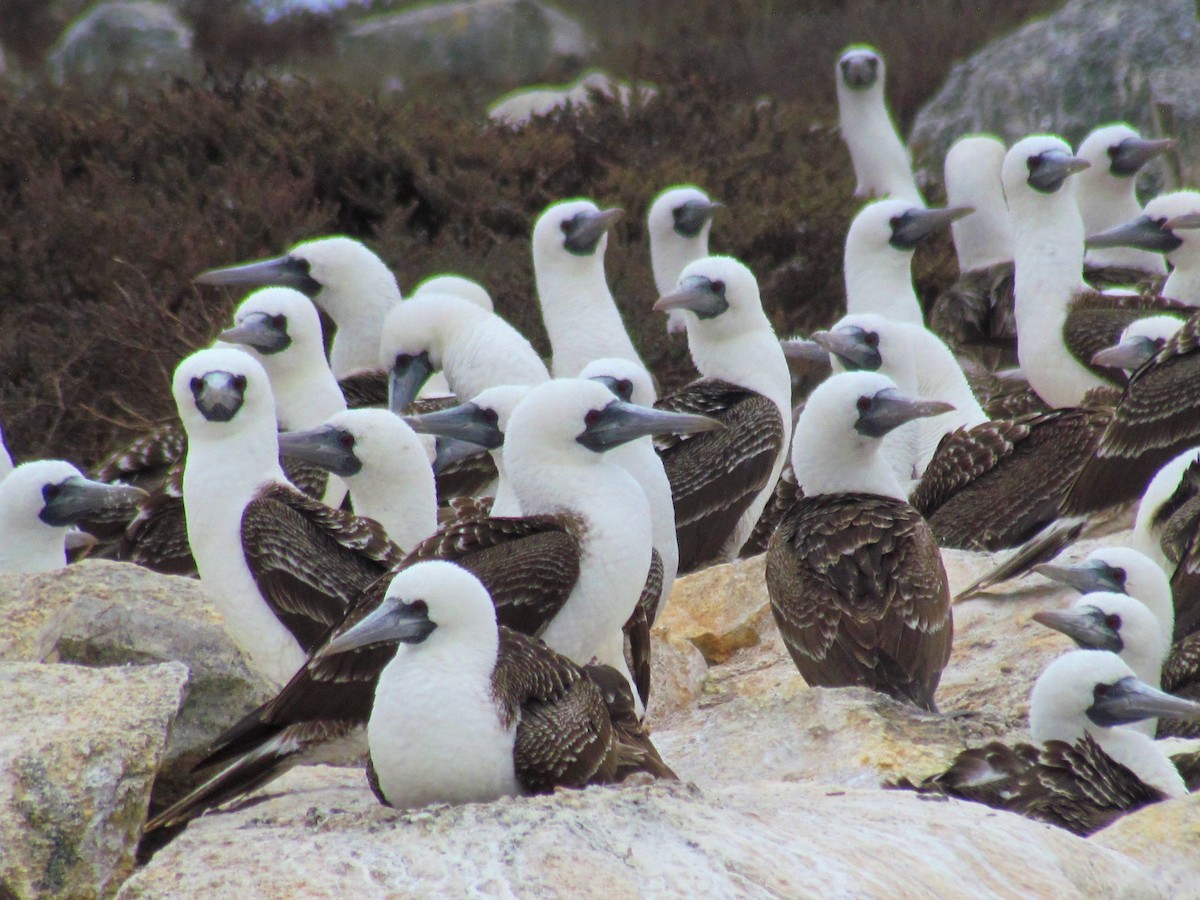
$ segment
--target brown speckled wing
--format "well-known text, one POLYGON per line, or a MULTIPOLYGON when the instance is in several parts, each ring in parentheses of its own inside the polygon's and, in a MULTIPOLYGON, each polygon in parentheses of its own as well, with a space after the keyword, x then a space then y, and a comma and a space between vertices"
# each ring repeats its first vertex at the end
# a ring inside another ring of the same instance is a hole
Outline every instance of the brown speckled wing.
POLYGON ((907 502, 865 494, 830 494, 803 498, 781 522, 767 552, 766 579, 775 620, 800 673, 811 685, 830 686, 864 685, 927 709, 934 709, 934 693, 949 656, 953 630, 947 577, 933 535, 924 519, 907 502))
POLYGON ((1093 291, 1078 293, 1070 302, 1066 321, 1063 327, 1063 341, 1072 356, 1102 380, 1123 387, 1126 382, 1123 372, 1109 368, 1092 365, 1091 360, 1096 353, 1118 343, 1124 330, 1137 319, 1153 315, 1173 314, 1186 319, 1195 309, 1153 294, 1114 296, 1093 291))
MULTIPOLYGON (((1200 702, 1200 631, 1178 640, 1172 647, 1163 665, 1161 676, 1161 689, 1168 693, 1195 701, 1200 702)), ((1159 718, 1156 737, 1200 738, 1200 723, 1173 719, 1159 718)))

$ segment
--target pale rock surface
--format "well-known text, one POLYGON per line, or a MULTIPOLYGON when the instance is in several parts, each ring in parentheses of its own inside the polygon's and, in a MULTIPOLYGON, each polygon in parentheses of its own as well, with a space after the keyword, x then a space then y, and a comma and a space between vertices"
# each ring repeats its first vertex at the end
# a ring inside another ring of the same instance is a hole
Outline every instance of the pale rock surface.
POLYGON ((1091 836, 1089 842, 1110 848, 1138 861, 1151 873, 1164 893, 1173 897, 1194 897, 1200 894, 1200 863, 1197 858, 1197 849, 1200 845, 1200 793, 1194 793, 1186 797, 1146 807, 1118 820, 1107 828, 1091 836))
POLYGON ((133 868, 135 849, 146 813, 151 788, 169 728, 186 688, 187 670, 180 664, 94 669, 75 666, 0 662, 0 841, 0 897, 62 896, 76 898, 111 896, 133 868))
POLYGON ((465 896, 594 897, 684 896, 741 897, 1160 896, 1149 877, 1124 857, 1056 829, 966 803, 929 802, 899 791, 832 791, 821 786, 756 782, 704 789, 680 783, 586 791, 403 813, 377 806, 360 773, 319 767, 293 770, 275 784, 272 798, 249 809, 201 818, 123 886, 120 898, 465 896))
POLYGON ((268 680, 252 668, 226 632, 213 605, 197 580, 154 573, 132 564, 98 560, 88 560, 51 573, 0 577, 0 659, 71 663, 95 667, 182 661, 189 670, 187 698, 174 724, 155 791, 156 801, 172 800, 192 780, 187 776, 215 737, 276 692, 268 680))

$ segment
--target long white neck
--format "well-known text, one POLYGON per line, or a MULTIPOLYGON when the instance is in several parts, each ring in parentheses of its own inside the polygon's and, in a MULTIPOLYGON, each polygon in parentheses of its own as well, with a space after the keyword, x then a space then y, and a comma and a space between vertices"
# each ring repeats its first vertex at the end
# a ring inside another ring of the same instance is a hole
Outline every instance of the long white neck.
POLYGON ((497 469, 496 493, 491 510, 490 515, 494 517, 517 517, 522 515, 520 503, 511 481, 507 474, 504 450, 502 446, 491 450, 490 452, 497 469))
POLYGON ((368 470, 364 468, 360 473, 346 479, 357 515, 373 519, 383 526, 389 538, 405 552, 411 551, 419 542, 437 531, 437 499, 435 483, 431 470, 417 471, 415 466, 401 466, 392 471, 368 470))
POLYGON ((924 202, 913 178, 910 159, 885 106, 882 84, 865 91, 845 89, 839 81, 838 90, 841 134, 849 150, 857 181, 855 196, 905 199, 922 206, 924 202))
POLYGON ((332 317, 338 327, 331 346, 329 362, 334 376, 340 379, 359 371, 379 367, 379 343, 387 313, 402 297, 390 272, 383 271, 337 290, 326 288, 313 300, 332 317))
POLYGON ((1108 385, 1072 356, 1065 345, 1063 334, 1070 302, 1078 293, 1089 290, 1082 280, 1083 244, 1083 226, 1071 192, 1072 186, 1069 179, 1055 196, 1024 198, 1027 208, 1013 208, 1013 223, 1015 254, 1015 309, 1017 322, 1019 362, 1036 394, 1053 407, 1078 406, 1087 390, 1108 385), (1030 203, 1034 199, 1046 202, 1030 203))
MULTIPOLYGON (((1086 235, 1093 235, 1131 221, 1142 214, 1142 209, 1136 198, 1135 187, 1136 178, 1115 178, 1098 167, 1081 172, 1077 200, 1086 235)), ((1167 270, 1162 254, 1135 248, 1118 247, 1086 250, 1085 261, 1088 266, 1112 266, 1132 268, 1151 274, 1165 274, 1167 270)))
POLYGON ((594 255, 568 258, 559 253, 551 260, 540 258, 535 244, 534 264, 537 288, 543 319, 552 349, 552 369, 554 377, 575 377, 592 360, 612 357, 623 358, 644 366, 629 337, 607 284, 603 266, 604 238, 594 255))
POLYGON ((948 201, 950 206, 969 205, 976 211, 950 224, 960 272, 964 273, 990 267, 1013 259, 1013 242, 1008 211, 997 177, 996 191, 974 195, 970 202, 951 197, 948 201))
MULTIPOLYGON (((1130 545, 1155 562, 1169 577, 1176 567, 1165 555, 1161 546, 1161 524, 1156 526, 1154 521, 1164 503, 1173 495, 1186 471, 1200 456, 1200 448, 1186 451, 1173 459, 1159 469, 1144 492, 1138 508, 1130 545)), ((1137 597, 1149 606, 1150 602, 1142 597, 1137 597)), ((1152 612, 1158 613, 1152 605, 1152 612)))
POLYGON ((1200 306, 1200 240, 1179 248, 1170 255, 1170 260, 1174 268, 1164 284, 1161 295, 1191 306, 1200 306))
POLYGON ((64 542, 67 529, 47 525, 38 520, 32 522, 26 521, 13 510, 0 506, 0 573, 9 574, 46 572, 56 570, 66 565, 64 542))
POLYGON ((879 441, 855 434, 832 443, 820 429, 805 428, 801 417, 792 444, 792 460, 797 482, 806 496, 841 493, 862 493, 888 497, 905 501, 907 496, 892 468, 878 451, 879 441))
POLYGON ((919 432, 918 473, 923 473, 944 435, 958 428, 969 428, 988 421, 988 417, 978 402, 953 354, 940 339, 924 328, 911 328, 910 340, 917 366, 917 394, 921 399, 951 403, 956 409, 941 415, 916 420, 919 432))
POLYGON ((443 349, 442 370, 453 393, 464 403, 488 388, 500 385, 536 385, 550 379, 546 367, 527 340, 506 322, 495 315, 480 310, 478 315, 471 313, 469 319, 448 335, 443 349))
MULTIPOLYGON (((706 223, 695 237, 689 238, 673 233, 667 238, 651 242, 651 260, 656 289, 659 296, 665 296, 675 291, 680 273, 691 262, 708 256, 708 240, 712 221, 706 223)), ((671 310, 668 315, 668 332, 686 330, 686 316, 682 310, 671 310)))
POLYGON ((1084 726, 1101 747, 1112 759, 1128 768, 1145 783, 1162 791, 1171 799, 1188 795, 1187 787, 1175 766, 1167 756, 1155 746, 1154 740, 1146 734, 1124 727, 1104 728, 1088 723, 1084 726))
POLYGON ((651 514, 648 499, 632 476, 610 460, 599 458, 585 465, 570 464, 548 458, 510 445, 507 451, 509 475, 524 515, 565 514, 582 519, 580 577, 565 606, 540 636, 549 646, 585 666, 624 624, 634 610, 649 571, 652 542, 651 514))
POLYGON ((664 596, 668 593, 676 577, 678 566, 678 550, 675 527, 675 513, 670 484, 661 460, 654 448, 650 438, 642 438, 608 451, 609 458, 623 468, 636 479, 649 501, 650 507, 653 547, 658 551, 663 567, 664 596))
MULTIPOLYGON (((315 347, 317 355, 304 360, 296 359, 288 360, 286 365, 274 365, 272 357, 257 355, 268 372, 276 402, 277 423, 281 431, 303 430, 319 426, 335 414, 345 411, 347 406, 339 385, 321 351, 315 347)), ((346 484, 338 477, 329 475, 321 501, 332 507, 340 507, 347 491, 346 484)))
POLYGON ((791 416, 791 381, 786 359, 768 320, 764 314, 754 327, 747 327, 734 334, 714 334, 693 317, 689 317, 688 326, 689 349, 695 367, 703 378, 725 381, 754 391, 770 399, 779 409, 786 429, 790 428, 791 416))
POLYGON ((848 314, 872 313, 882 315, 895 321, 923 325, 924 321, 919 301, 913 287, 911 272, 912 252, 887 249, 883 251, 872 251, 853 240, 847 242, 845 254, 845 280, 848 314))

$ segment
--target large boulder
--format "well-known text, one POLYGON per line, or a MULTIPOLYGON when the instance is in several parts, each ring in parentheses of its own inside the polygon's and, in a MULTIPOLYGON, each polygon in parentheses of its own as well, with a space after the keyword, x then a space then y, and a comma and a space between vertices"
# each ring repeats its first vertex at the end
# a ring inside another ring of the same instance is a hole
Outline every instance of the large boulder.
POLYGON ((0 897, 58 896, 80 898, 111 896, 133 868, 135 850, 146 813, 151 787, 172 721, 186 688, 187 670, 178 664, 99 669, 8 662, 0 664, 0 871, 0 897))
POLYGON ((365 18, 352 25, 342 39, 340 49, 344 70, 359 74, 379 84, 398 84, 427 75, 450 75, 464 78, 506 82, 531 80, 554 66, 577 65, 592 53, 592 43, 580 22, 537 0, 466 0, 425 5, 408 11, 365 18))
POLYGON ((1174 897, 1195 896, 1198 889, 1197 848, 1200 843, 1200 793, 1193 793, 1187 797, 1146 807, 1120 819, 1105 829, 1091 836, 1090 842, 1105 846, 1141 862, 1154 876, 1165 893, 1174 897))
POLYGON ((139 2, 106 2, 97 4, 68 28, 48 54, 47 61, 53 78, 59 85, 67 82, 88 87, 106 87, 116 84, 128 87, 157 84, 164 79, 179 77, 190 78, 198 73, 198 63, 192 53, 192 31, 169 4, 139 0, 139 2))
POLYGON ((1184 162, 1183 183, 1192 184, 1200 173, 1200 74, 1194 62, 1200 57, 1200 31, 1195 0, 1072 0, 1056 14, 1031 23, 988 46, 952 68, 941 90, 918 113, 909 139, 916 165, 927 168, 940 181, 944 156, 953 140, 972 131, 994 132, 1009 144, 1029 133, 1054 131, 1076 145, 1092 128, 1114 121, 1127 121, 1149 136, 1159 132, 1155 103, 1169 104, 1182 145, 1178 157, 1184 162))
POLYGON ((905 792, 833 790, 821 786, 759 782, 706 789, 679 783, 617 789, 606 788, 403 813, 378 806, 359 773, 318 767, 290 772, 275 785, 279 793, 253 808, 201 818, 123 886, 121 898, 252 896, 267 898, 302 896, 643 896, 1160 896, 1151 878, 1134 862, 1057 829, 967 803, 929 802, 905 792))
POLYGON ((155 789, 156 801, 170 801, 190 782, 189 773, 217 735, 275 693, 274 685, 252 668, 230 638, 199 580, 161 575, 128 563, 88 560, 44 575, 0 576, 0 659, 71 663, 96 667, 181 661, 189 671, 187 698, 171 730, 170 744, 163 758, 161 778, 155 789))

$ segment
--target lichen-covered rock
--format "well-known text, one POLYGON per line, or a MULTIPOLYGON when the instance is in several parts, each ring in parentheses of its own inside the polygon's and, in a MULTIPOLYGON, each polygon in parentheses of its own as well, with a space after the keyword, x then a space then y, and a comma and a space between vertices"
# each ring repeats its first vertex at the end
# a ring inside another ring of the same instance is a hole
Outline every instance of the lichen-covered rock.
POLYGON ((1196 852, 1200 844, 1200 792, 1189 796, 1148 806, 1120 819, 1105 829, 1091 836, 1089 841, 1121 853, 1141 863, 1153 876, 1165 895, 1176 897, 1196 896, 1200 883, 1200 855, 1196 852))
POLYGON ((179 664, 97 669, 74 666, 0 662, 0 845, 0 897, 59 896, 81 898, 111 896, 133 868, 135 849, 146 814, 150 791, 171 722, 178 709, 188 677, 185 667, 179 664))
POLYGON ((582 61, 589 56, 593 47, 582 25, 573 18, 537 0, 469 0, 465 2, 434 3, 406 11, 370 17, 354 23, 342 39, 340 47, 343 65, 382 84, 433 74, 501 81, 520 81, 535 78, 552 65, 582 61))
POLYGON ((953 68, 940 91, 918 113, 909 139, 917 165, 928 168, 940 178, 944 154, 955 139, 970 132, 994 132, 1010 143, 1029 133, 1054 131, 1075 145, 1093 128, 1112 121, 1128 121, 1147 135, 1156 134, 1155 103, 1172 103, 1183 143, 1178 157, 1192 167, 1192 175, 1200 174, 1200 80, 1194 61, 1200 57, 1200 27, 1194 0, 1157 0, 1151 4, 1132 0, 1071 0, 1062 10, 994 42, 953 68))
POLYGON ((253 808, 201 818, 123 886, 121 898, 244 896, 527 896, 531 897, 740 896, 766 897, 955 896, 990 897, 1035 896, 1159 896, 1151 879, 1133 862, 1057 829, 962 802, 929 802, 904 792, 830 790, 821 786, 758 782, 705 789, 678 783, 562 792, 554 795, 400 813, 377 806, 360 773, 319 768, 291 771, 274 786, 279 793, 253 808))
POLYGON ((0 659, 73 663, 92 667, 182 661, 189 669, 188 696, 174 724, 156 790, 156 801, 171 801, 193 780, 188 776, 192 767, 205 753, 214 738, 252 709, 274 695, 275 687, 249 664, 225 631, 219 616, 198 580, 161 575, 128 563, 88 560, 51 573, 0 577, 0 659))
POLYGON ((761 555, 745 560, 711 567, 677 579, 655 628, 673 638, 692 642, 711 666, 725 662, 738 650, 756 646, 775 628, 770 609, 764 574, 765 556, 761 555))
POLYGON ((198 64, 192 54, 192 31, 169 4, 142 0, 135 2, 106 2, 97 4, 68 28, 48 54, 47 61, 56 83, 71 82, 87 86, 104 86, 116 82, 126 85, 153 84, 166 78, 194 76, 198 70, 198 64))

